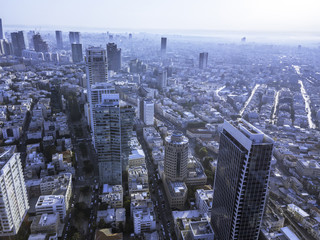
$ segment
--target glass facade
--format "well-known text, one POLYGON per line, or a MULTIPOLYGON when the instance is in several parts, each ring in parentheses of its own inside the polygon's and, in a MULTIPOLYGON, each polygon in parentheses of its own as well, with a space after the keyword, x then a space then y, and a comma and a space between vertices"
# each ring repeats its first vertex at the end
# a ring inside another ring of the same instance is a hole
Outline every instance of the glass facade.
POLYGON ((242 139, 247 136, 243 135, 237 138, 234 137, 232 132, 223 129, 222 134, 221 132, 218 162, 215 179, 213 202, 212 215, 211 219, 215 234, 219 240, 240 239, 258 239, 266 198, 267 190, 271 161, 273 145, 273 141, 251 141, 250 147, 246 144, 241 143, 236 139, 242 139))

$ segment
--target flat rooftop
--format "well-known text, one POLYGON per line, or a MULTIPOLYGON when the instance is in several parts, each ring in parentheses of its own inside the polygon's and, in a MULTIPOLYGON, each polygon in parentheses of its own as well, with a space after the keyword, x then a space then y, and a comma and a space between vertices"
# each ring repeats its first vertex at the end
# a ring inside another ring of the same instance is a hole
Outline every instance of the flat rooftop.
POLYGON ((214 233, 210 223, 207 221, 203 221, 199 222, 191 222, 190 225, 191 230, 194 236, 209 235, 213 235, 214 233))

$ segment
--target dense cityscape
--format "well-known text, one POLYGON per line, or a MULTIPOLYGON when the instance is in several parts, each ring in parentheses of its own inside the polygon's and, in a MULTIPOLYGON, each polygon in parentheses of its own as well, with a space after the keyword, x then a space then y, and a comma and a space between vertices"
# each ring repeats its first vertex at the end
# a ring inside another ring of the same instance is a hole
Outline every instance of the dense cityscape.
POLYGON ((0 239, 51 240, 165 239, 194 240, 260 239, 273 240, 320 239, 320 44, 283 43, 254 42, 247 36, 221 38, 140 32, 99 32, 17 29, 7 28, 4 17, 0 23, 0 239))

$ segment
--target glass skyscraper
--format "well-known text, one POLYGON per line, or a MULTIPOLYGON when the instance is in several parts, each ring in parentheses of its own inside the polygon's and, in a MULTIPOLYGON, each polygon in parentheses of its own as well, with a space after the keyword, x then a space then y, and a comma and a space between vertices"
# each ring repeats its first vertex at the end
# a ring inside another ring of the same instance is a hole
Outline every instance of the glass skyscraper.
POLYGON ((218 163, 215 177, 212 213, 211 220, 215 234, 219 240, 242 239, 248 239, 253 240, 258 239, 266 200, 273 147, 273 140, 262 132, 244 120, 239 120, 233 123, 225 122, 221 133, 220 140, 218 163))

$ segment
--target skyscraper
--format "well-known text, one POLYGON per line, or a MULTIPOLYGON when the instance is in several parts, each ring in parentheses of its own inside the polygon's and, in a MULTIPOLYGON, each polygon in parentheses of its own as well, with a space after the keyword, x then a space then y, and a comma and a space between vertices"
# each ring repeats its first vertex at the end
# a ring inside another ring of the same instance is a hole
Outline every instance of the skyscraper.
POLYGON ((12 55, 12 46, 10 42, 6 39, 0 39, 0 53, 3 55, 12 55))
POLYGON ((171 135, 167 136, 165 140, 165 145, 164 168, 164 187, 171 208, 176 208, 181 209, 183 208, 187 198, 187 187, 185 181, 188 175, 187 169, 188 159, 188 148, 189 142, 188 138, 184 136, 182 132, 178 131, 174 131, 171 135))
POLYGON ((71 43, 72 51, 72 57, 73 63, 78 63, 83 61, 82 46, 82 44, 73 43, 72 45, 71 43))
POLYGON ((114 43, 108 43, 107 46, 107 51, 108 65, 108 69, 111 70, 118 72, 121 68, 121 49, 116 47, 118 46, 114 43))
POLYGON ((86 60, 87 84, 92 135, 95 149, 97 153, 99 165, 99 173, 100 183, 115 184, 122 184, 122 169, 125 169, 128 159, 130 149, 129 144, 133 127, 134 109, 130 106, 123 106, 119 99, 119 95, 111 85, 107 83, 107 65, 106 52, 104 49, 97 47, 92 47, 86 50, 86 60))
POLYGON ((143 120, 146 125, 153 125, 154 123, 154 101, 153 103, 152 99, 144 99, 143 102, 143 120))
POLYGON ((49 51, 48 46, 48 44, 44 41, 39 33, 38 33, 34 35, 33 36, 33 40, 34 48, 36 52, 42 52, 44 53, 49 51))
POLYGON ((75 43, 80 43, 80 32, 69 32, 69 38, 70 44, 75 43))
POLYGON ((161 39, 161 53, 164 54, 166 53, 167 42, 167 38, 163 37, 161 39))
POLYGON ((35 31, 30 31, 27 33, 27 37, 29 45, 29 49, 34 49, 33 36, 35 35, 35 31))
POLYGON ((163 70, 158 73, 157 82, 159 90, 162 90, 167 87, 167 71, 165 70, 163 70))
POLYGON ((108 72, 108 67, 106 53, 105 49, 98 47, 91 47, 86 50, 86 68, 87 82, 87 86, 89 87, 94 84, 100 82, 107 82, 108 72))
POLYGON ((29 208, 28 198, 26 189, 22 167, 20 158, 20 154, 15 152, 16 146, 9 146, 0 148, 0 192, 0 221, 1 225, 0 232, 0 237, 8 236, 12 236, 18 233, 18 231, 26 215, 29 208))
POLYGON ((2 20, 0 17, 0 39, 4 39, 3 32, 2 24, 2 20))
POLYGON ((262 132, 244 120, 239 120, 233 123, 225 122, 221 134, 218 161, 215 178, 212 213, 211 219, 214 231, 219 240, 240 239, 248 239, 253 240, 258 239, 265 205, 269 179, 273 144, 273 140, 267 136, 262 132))
POLYGON ((204 53, 200 53, 199 56, 199 68, 201 69, 203 69, 207 68, 208 58, 208 52, 202 52, 204 53))
POLYGON ((164 167, 164 171, 166 179, 173 181, 184 181, 187 177, 188 150, 189 141, 187 137, 185 137, 181 131, 175 131, 165 139, 165 148, 164 167))
POLYGON ((55 31, 56 36, 57 48, 58 49, 63 49, 63 44, 62 35, 62 31, 56 30, 58 31, 55 31))
POLYGON ((97 83, 91 86, 91 95, 90 106, 92 117, 92 126, 94 141, 94 146, 96 150, 98 158, 100 183, 112 184, 113 185, 122 184, 122 171, 127 165, 130 148, 129 143, 133 126, 134 110, 131 106, 121 106, 119 100, 119 95, 111 85, 107 83, 97 83))
POLYGON ((17 56, 21 57, 22 53, 22 50, 26 49, 25 41, 23 31, 19 31, 17 32, 12 32, 11 34, 11 38, 13 50, 14 55, 17 56))

